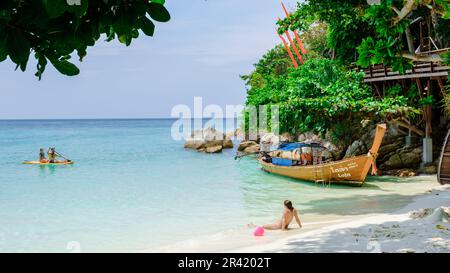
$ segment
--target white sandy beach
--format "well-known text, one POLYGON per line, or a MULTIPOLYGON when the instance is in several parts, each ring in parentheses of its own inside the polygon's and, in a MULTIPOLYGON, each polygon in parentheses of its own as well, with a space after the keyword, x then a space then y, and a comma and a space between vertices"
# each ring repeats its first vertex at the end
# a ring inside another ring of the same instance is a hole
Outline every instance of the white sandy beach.
MULTIPOLYGON (((252 236, 253 228, 239 228, 226 231, 216 234, 207 235, 169 245, 143 250, 143 252, 182 252, 186 253, 199 252, 263 252, 402 252, 450 252, 450 231, 441 228, 449 228, 446 217, 440 207, 450 207, 450 186, 442 186, 437 183, 436 176, 421 176, 409 178, 398 178, 397 182, 369 183, 366 187, 357 189, 350 197, 346 195, 342 196, 340 191, 332 191, 324 187, 314 202, 333 200, 337 198, 354 198, 355 205, 366 206, 341 211, 337 214, 325 210, 318 213, 301 213, 303 228, 299 229, 293 222, 289 231, 267 231, 263 237, 256 237, 252 236), (419 215, 412 219, 410 214, 415 211, 420 211, 419 215), (367 196, 364 202, 357 202, 361 195, 367 196)), ((356 189, 342 188, 345 193, 356 189)))
POLYGON ((341 223, 302 232, 284 238, 271 243, 233 250, 232 252, 276 252, 280 253, 323 252, 372 252, 376 253, 385 252, 450 252, 450 186, 437 186, 425 195, 416 197, 412 203, 393 213, 379 214, 363 218, 359 218, 341 223))

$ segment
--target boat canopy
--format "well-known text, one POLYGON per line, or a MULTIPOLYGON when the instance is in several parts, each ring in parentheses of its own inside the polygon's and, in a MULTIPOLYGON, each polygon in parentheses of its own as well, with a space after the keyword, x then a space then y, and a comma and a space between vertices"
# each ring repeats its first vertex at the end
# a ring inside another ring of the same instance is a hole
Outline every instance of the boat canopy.
POLYGON ((302 142, 298 142, 296 143, 284 143, 279 145, 278 150, 287 151, 293 151, 294 149, 306 147, 314 148, 319 149, 324 149, 326 148, 319 143, 315 142, 307 143, 302 142))

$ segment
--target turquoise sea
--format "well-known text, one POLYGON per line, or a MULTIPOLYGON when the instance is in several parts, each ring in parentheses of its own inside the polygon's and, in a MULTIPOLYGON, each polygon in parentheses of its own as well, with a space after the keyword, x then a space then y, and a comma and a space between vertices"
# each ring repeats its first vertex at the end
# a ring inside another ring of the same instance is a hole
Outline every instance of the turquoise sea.
POLYGON ((60 120, 0 121, 0 252, 69 252, 75 247, 84 252, 119 252, 141 251, 234 230, 248 231, 244 228, 247 223, 265 223, 279 217, 284 199, 291 199, 303 214, 334 215, 374 213, 404 206, 410 199, 407 195, 391 194, 381 199, 372 196, 393 193, 407 184, 418 185, 421 178, 399 181, 395 178, 371 178, 363 188, 329 187, 300 182, 262 172, 253 158, 245 158, 239 161, 233 160, 235 150, 227 150, 222 154, 207 155, 183 149, 183 142, 172 140, 170 128, 175 120, 60 120), (40 146, 44 148, 56 147, 59 152, 77 163, 72 166, 48 166, 22 165, 21 161, 37 159, 40 146))

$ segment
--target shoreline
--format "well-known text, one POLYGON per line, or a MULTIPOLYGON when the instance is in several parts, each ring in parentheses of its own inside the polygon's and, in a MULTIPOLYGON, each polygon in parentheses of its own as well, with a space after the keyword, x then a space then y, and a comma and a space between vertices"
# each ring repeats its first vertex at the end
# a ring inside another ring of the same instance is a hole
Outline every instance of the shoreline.
POLYGON ((431 191, 424 195, 415 196, 412 203, 394 212, 390 212, 363 217, 356 217, 346 222, 321 227, 315 230, 306 230, 266 244, 234 249, 230 252, 284 253, 351 252, 372 252, 376 253, 389 252, 411 253, 416 252, 450 252, 450 228, 448 211, 446 208, 450 207, 450 186, 437 186, 431 191))
MULTIPOLYGON (((295 223, 291 223, 291 229, 286 232, 278 231, 267 231, 263 237, 254 237, 251 232, 255 229, 242 226, 214 234, 208 234, 171 244, 144 249, 139 252, 160 252, 169 253, 174 252, 189 253, 202 252, 219 253, 254 252, 258 253, 271 252, 301 252, 302 249, 289 249, 293 242, 301 242, 316 239, 318 245, 323 236, 345 229, 349 229, 358 225, 371 224, 375 218, 379 222, 390 220, 390 216, 403 212, 412 206, 418 208, 431 206, 435 204, 450 206, 450 191, 450 186, 442 186, 435 182, 436 177, 432 175, 427 175, 414 178, 406 178, 393 183, 378 182, 372 183, 352 197, 357 198, 362 195, 367 196, 366 204, 360 202, 355 206, 362 205, 368 206, 359 208, 359 212, 353 211, 330 211, 325 208, 321 211, 301 213, 303 229, 298 229, 295 223), (435 198, 433 194, 443 191, 449 198, 447 202, 443 201, 443 194, 435 198), (390 203, 395 199, 396 206, 379 207, 379 203, 390 203), (431 197, 431 202, 427 200, 431 197)), ((316 202, 326 201, 330 198, 339 198, 334 191, 330 192, 325 188, 316 202)), ((350 252, 355 251, 368 252, 365 244, 363 249, 350 248, 341 250, 350 252)), ((324 252, 339 252, 341 249, 325 249, 324 252)), ((331 243, 337 245, 345 243, 344 240, 331 243)), ((341 191, 348 191, 342 187, 341 191)), ((403 218, 393 219, 391 220, 406 219, 403 218)), ((309 249, 302 252, 310 252, 309 249)), ((307 243, 311 245, 312 241, 307 243)))

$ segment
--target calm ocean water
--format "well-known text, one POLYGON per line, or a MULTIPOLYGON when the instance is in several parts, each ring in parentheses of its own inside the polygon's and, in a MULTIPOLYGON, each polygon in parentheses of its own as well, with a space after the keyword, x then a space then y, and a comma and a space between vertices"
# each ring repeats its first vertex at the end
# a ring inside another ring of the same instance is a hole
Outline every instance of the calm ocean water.
POLYGON ((387 191, 383 185, 392 185, 392 179, 384 178, 372 179, 365 187, 355 189, 344 187, 327 188, 267 174, 261 171, 253 159, 233 160, 235 150, 226 150, 223 154, 209 155, 184 150, 183 143, 172 140, 170 128, 174 120, 63 120, 59 121, 0 121, 0 252, 41 252, 66 252, 71 245, 79 245, 84 252, 107 251, 136 251, 171 244, 209 234, 217 234, 224 231, 242 229, 248 222, 260 223, 274 220, 279 216, 283 199, 291 199, 303 213, 334 214, 358 214, 383 211, 388 206, 394 208, 404 205, 408 200, 395 196, 387 202, 373 201, 370 196, 387 191), (39 147, 56 147, 58 151, 76 162, 73 166, 48 166, 22 165, 21 161, 37 159, 39 147))

